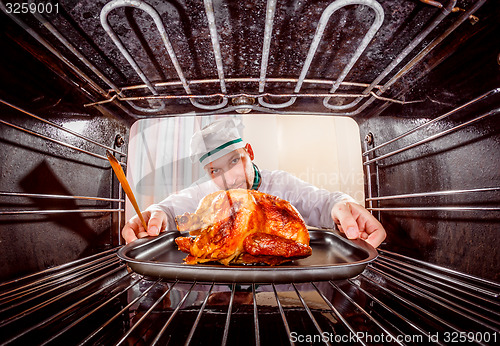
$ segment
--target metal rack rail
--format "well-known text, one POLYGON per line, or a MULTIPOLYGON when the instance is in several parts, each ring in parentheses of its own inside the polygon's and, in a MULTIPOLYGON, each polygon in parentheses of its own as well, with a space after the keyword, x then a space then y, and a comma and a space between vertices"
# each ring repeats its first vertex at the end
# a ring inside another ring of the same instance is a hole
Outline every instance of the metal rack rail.
MULTIPOLYGON (((0 98, 0 103, 1 103, 13 109, 31 117, 39 121, 49 125, 56 128, 61 131, 68 133, 72 135, 102 148, 113 152, 126 158, 127 154, 120 151, 115 148, 105 145, 99 142, 80 134, 77 132, 55 123, 47 120, 1 99, 0 98)), ((2 120, 0 120, 2 124, 15 128, 19 130, 42 138, 56 143, 61 145, 107 161, 107 157, 99 154, 93 153, 56 139, 48 137, 25 128, 2 120)))
POLYGON ((38 344, 59 343, 70 339, 73 344, 123 344, 142 342, 155 345, 169 342, 189 344, 207 343, 257 345, 275 342, 292 345, 304 342, 331 345, 342 341, 367 345, 386 342, 403 345, 421 342, 441 345, 449 343, 452 337, 460 337, 468 342, 481 345, 497 342, 500 335, 499 284, 386 251, 358 277, 340 281, 281 284, 237 284, 167 281, 160 279, 149 279, 127 271, 126 266, 119 262, 113 250, 95 256, 0 285, 0 343, 5 345, 36 340, 38 344), (243 331, 236 327, 242 323, 250 327, 243 331))
POLYGON ((500 190, 498 186, 448 190, 407 193, 403 193, 395 195, 379 196, 372 196, 372 189, 373 185, 372 176, 372 170, 374 170, 378 182, 378 169, 385 167, 379 163, 381 161, 435 140, 462 129, 486 118, 498 115, 500 112, 500 108, 494 108, 460 124, 434 134, 409 144, 387 152, 380 154, 380 150, 391 144, 395 143, 415 133, 441 121, 473 106, 487 101, 500 93, 500 88, 496 88, 444 114, 432 119, 374 147, 369 149, 365 142, 365 150, 361 155, 365 158, 363 163, 367 171, 368 197, 365 199, 369 206, 367 209, 371 211, 462 211, 500 211, 500 207, 450 206, 427 206, 383 207, 374 207, 372 202, 419 198, 425 198, 491 192, 500 190))
MULTIPOLYGON (((485 0, 475 2, 473 6, 463 13, 444 33, 432 40, 432 42, 419 52, 415 57, 396 73, 385 83, 381 89, 377 92, 379 95, 388 90, 394 83, 413 69, 424 57, 444 40, 463 23, 470 18, 472 14, 476 12, 486 1, 485 0)), ((375 99, 373 98, 369 99, 354 111, 349 113, 345 113, 344 115, 352 116, 360 113, 368 107, 375 99)), ((451 1, 448 6, 453 5, 457 2, 451 1)), ((442 15, 448 10, 443 9, 442 15)), ((454 8, 447 8, 452 11, 454 8)), ((381 76, 385 73, 383 72, 380 76, 381 76)), ((412 45, 411 43, 408 47, 412 45)), ((377 81, 377 79, 373 82, 377 81)))
MULTIPOLYGON (((0 215, 46 214, 79 213, 99 213, 124 212, 123 203, 126 201, 122 198, 110 198, 94 196, 77 196, 65 195, 25 193, 1 191, 0 196, 15 198, 21 197, 50 199, 57 200, 87 200, 119 203, 119 208, 84 208, 72 210, 67 209, 59 210, 52 209, 50 210, 6 210, 0 211, 0 215)), ((127 154, 115 148, 108 146, 65 127, 45 119, 1 99, 0 103, 41 122, 85 141, 105 150, 109 150, 116 154, 126 158, 127 154)), ((103 160, 108 161, 107 157, 81 148, 60 140, 31 130, 4 120, 0 119, 0 123, 7 126, 42 139, 59 145, 91 156, 103 160)), ((126 163, 120 162, 121 165, 126 167, 126 163)))
MULTIPOLYGON (((114 202, 125 203, 125 199, 118 199, 98 197, 84 196, 59 195, 43 194, 19 193, 4 192, 0 192, 0 196, 15 197, 23 197, 36 198, 53 199, 84 200, 103 201, 110 202, 114 202)), ((39 214, 48 214, 71 213, 85 213, 108 212, 124 212, 124 208, 112 209, 89 209, 81 208, 83 209, 71 210, 32 210, 4 211, 0 211, 0 215, 39 214)))

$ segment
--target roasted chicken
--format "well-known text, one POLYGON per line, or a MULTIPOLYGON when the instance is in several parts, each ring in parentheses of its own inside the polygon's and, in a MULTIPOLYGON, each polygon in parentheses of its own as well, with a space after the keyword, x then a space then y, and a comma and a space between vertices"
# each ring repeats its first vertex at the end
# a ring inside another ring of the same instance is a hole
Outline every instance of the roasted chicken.
POLYGON ((260 263, 274 265, 309 256, 312 251, 309 245, 309 233, 302 218, 295 208, 287 201, 271 195, 252 190, 240 189, 218 191, 206 196, 200 203, 195 213, 186 213, 176 217, 177 228, 181 232, 188 232, 193 237, 179 237, 175 239, 176 243, 181 251, 188 253, 184 263, 192 264, 216 261, 225 265, 234 264, 245 264, 260 263))

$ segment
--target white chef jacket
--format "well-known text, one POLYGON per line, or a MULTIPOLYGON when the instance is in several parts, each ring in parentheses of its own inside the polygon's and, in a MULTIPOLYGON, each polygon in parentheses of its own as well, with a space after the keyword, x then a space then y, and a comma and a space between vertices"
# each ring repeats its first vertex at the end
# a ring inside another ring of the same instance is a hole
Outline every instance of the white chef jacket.
MULTIPOLYGON (((319 188, 300 179, 287 172, 278 170, 271 171, 265 170, 261 170, 261 182, 258 191, 276 196, 289 202, 295 207, 304 219, 306 225, 321 228, 333 228, 334 225, 331 216, 331 211, 335 203, 342 201, 351 202, 356 202, 353 198, 346 194, 339 192, 332 192, 319 188)), ((186 212, 194 213, 203 197, 220 189, 209 177, 205 177, 192 184, 191 186, 179 192, 169 196, 161 202, 148 207, 147 210, 161 209, 167 214, 168 220, 168 224, 167 229, 175 229, 175 216, 180 215, 186 212)))

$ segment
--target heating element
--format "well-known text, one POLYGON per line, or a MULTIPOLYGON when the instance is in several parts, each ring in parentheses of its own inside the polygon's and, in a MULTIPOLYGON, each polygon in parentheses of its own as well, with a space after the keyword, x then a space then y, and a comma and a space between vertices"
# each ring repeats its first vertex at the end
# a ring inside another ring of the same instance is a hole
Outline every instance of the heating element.
POLYGON ((319 114, 354 116, 364 113, 376 100, 399 104, 419 103, 424 100, 403 98, 406 82, 398 83, 413 72, 424 59, 465 21, 475 22, 479 19, 473 15, 487 0, 473 1, 464 8, 458 6, 456 0, 442 4, 436 1, 385 2, 384 7, 376 0, 339 0, 322 4, 321 11, 296 4, 280 4, 275 0, 254 3, 246 12, 239 13, 244 6, 207 0, 196 2, 187 1, 185 11, 199 11, 203 16, 189 19, 190 31, 184 29, 187 14, 174 6, 155 6, 139 0, 115 0, 102 4, 98 20, 81 20, 81 16, 86 17, 96 6, 89 3, 73 8, 68 3, 71 20, 60 17, 53 23, 44 16, 53 17, 53 13, 30 11, 36 22, 31 25, 44 27, 40 35, 25 19, 17 15, 5 1, 0 2, 0 8, 12 19, 84 81, 99 100, 85 105, 90 106, 114 104, 121 111, 136 118, 154 115, 190 113, 205 114, 253 111, 280 114, 319 114), (97 43, 81 44, 90 39, 80 33, 81 28, 110 39, 97 43), (242 30, 244 37, 258 37, 255 42, 235 41, 226 32, 242 30), (140 80, 143 84, 119 85, 119 75, 126 75, 127 80, 140 80), (338 38, 345 35, 354 37, 347 47, 337 43, 338 38), (390 61, 384 49, 391 39, 399 42, 397 47, 391 46, 390 61), (419 32, 406 33, 407 29, 399 29, 404 35, 399 37, 395 28, 420 28, 419 32), (103 68, 117 70, 114 79, 104 72, 103 68), (187 75, 195 71, 210 78, 196 78, 187 75), (104 54, 108 55, 97 65, 92 60, 104 54), (315 24, 306 28, 301 19, 315 24), (201 53, 204 57, 204 64, 196 60, 201 53), (265 13, 265 18, 255 19, 261 11, 265 13), (280 57, 288 62, 286 67, 278 61, 280 57), (241 55, 236 58, 229 55, 236 51, 241 55), (246 25, 246 21, 257 21, 255 25, 246 25), (148 47, 152 42, 157 42, 157 48, 148 47), (422 12, 412 17, 411 11, 422 12), (255 44, 259 45, 260 52, 256 53, 255 44), (297 34, 301 39, 290 41, 297 34), (310 18, 311 12, 320 13, 310 18), (193 47, 193 41, 201 42, 193 47), (337 62, 342 54, 342 63, 337 62))

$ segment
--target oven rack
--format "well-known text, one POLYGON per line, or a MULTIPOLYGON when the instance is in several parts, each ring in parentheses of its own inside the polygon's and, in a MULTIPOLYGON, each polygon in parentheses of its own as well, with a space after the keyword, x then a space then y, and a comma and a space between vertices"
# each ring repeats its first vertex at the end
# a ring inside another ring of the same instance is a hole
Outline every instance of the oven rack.
POLYGON ((6 11, 4 3, 0 0, 0 8, 19 25, 86 82, 103 99, 86 105, 100 105, 112 102, 129 115, 139 118, 150 115, 167 115, 168 111, 165 107, 165 100, 177 100, 188 99, 198 115, 238 111, 245 112, 252 110, 266 113, 281 114, 295 114, 294 110, 280 111, 292 106, 297 98, 323 98, 322 111, 301 111, 296 114, 322 114, 352 116, 359 114, 377 99, 388 102, 407 103, 420 101, 399 100, 385 96, 384 93, 397 81, 409 72, 429 53, 484 4, 485 0, 476 1, 467 11, 455 7, 457 0, 451 0, 445 6, 439 3, 421 0, 425 4, 437 7, 439 12, 422 31, 407 44, 384 70, 370 83, 347 82, 345 79, 379 29, 384 19, 384 10, 376 0, 336 0, 326 7, 318 21, 317 28, 299 76, 291 79, 268 78, 267 74, 273 30, 273 25, 277 4, 277 0, 267 0, 266 15, 260 66, 260 76, 249 76, 237 78, 225 78, 220 41, 212 0, 204 0, 205 11, 218 78, 198 80, 188 80, 181 67, 167 35, 165 26, 156 8, 140 0, 113 0, 105 5, 100 12, 101 25, 122 55, 144 84, 140 85, 119 86, 97 67, 71 42, 52 24, 38 12, 33 15, 36 19, 72 56, 66 56, 56 47, 19 17, 6 11), (312 80, 306 78, 329 18, 336 11, 344 6, 363 5, 369 7, 375 16, 373 23, 362 39, 360 44, 339 76, 334 80, 312 80), (166 81, 154 82, 149 79, 122 42, 108 21, 108 16, 111 11, 120 7, 133 7, 147 13, 161 37, 164 47, 177 74, 178 81, 166 81), (451 12, 463 12, 451 25, 412 57, 409 55, 420 47, 434 30, 451 12), (226 85, 230 83, 251 81, 258 88, 249 92, 228 93, 226 85), (208 94, 193 94, 189 86, 200 84, 220 84, 220 92, 208 94), (293 93, 266 92, 266 85, 279 83, 284 88, 289 82, 296 83, 293 93), (330 86, 330 90, 324 93, 312 92, 301 92, 304 83, 325 84, 330 86), (336 93, 341 84, 365 88, 360 93, 336 93), (170 86, 180 86, 186 91, 184 95, 172 93, 162 93, 158 90, 170 86), (333 97, 353 99, 349 104, 333 105, 328 102, 333 97), (91 78, 71 59, 75 58, 95 75, 91 78), (150 95, 132 96, 124 94, 134 90, 148 91, 150 95), (280 103, 265 102, 265 97, 281 100, 288 97, 288 100, 280 103), (140 106, 133 101, 149 101, 149 107, 140 106), (202 99, 217 100, 215 104, 199 103, 202 99), (93 78, 108 86, 111 90, 106 91, 93 78), (396 71, 397 66, 411 58, 403 67, 396 71), (234 100, 244 100, 243 104, 235 104, 234 100), (233 105, 229 105, 228 99, 233 100, 233 105), (383 80, 388 80, 381 86, 383 80))
MULTIPOLYGON (((94 213, 125 212, 122 206, 125 201, 123 198, 113 198, 93 196, 80 196, 49 194, 25 193, 0 191, 0 196, 11 198, 39 198, 59 200, 86 200, 108 202, 112 203, 115 202, 120 203, 118 208, 83 208, 71 210, 69 209, 26 210, 0 210, 0 215, 15 215, 38 214, 52 214, 75 213, 94 213)), ((33 113, 16 106, 4 100, 0 99, 0 103, 16 111, 32 118, 41 123, 46 124, 58 130, 69 134, 103 149, 111 151, 116 155, 126 158, 127 154, 119 150, 92 139, 68 128, 43 118, 33 113)), ((61 140, 34 131, 25 127, 0 119, 0 124, 56 144, 93 157, 103 160, 108 161, 107 157, 78 147, 61 140)), ((120 161, 121 166, 127 167, 125 163, 120 161)))
POLYGON ((373 196, 374 187, 378 184, 379 178, 379 169, 384 168, 384 164, 381 164, 381 161, 438 139, 443 137, 451 133, 461 130, 480 121, 496 116, 500 113, 500 107, 498 107, 498 102, 490 99, 497 97, 500 92, 500 88, 496 88, 468 102, 463 105, 453 109, 444 114, 427 121, 393 138, 375 146, 369 149, 369 142, 373 143, 373 138, 371 134, 365 138, 365 149, 362 155, 365 158, 363 164, 366 170, 368 196, 365 200, 368 206, 367 209, 373 212, 390 211, 418 212, 433 211, 461 212, 466 211, 478 211, 495 212, 500 211, 500 206, 490 206, 486 207, 470 206, 416 206, 394 207, 387 206, 379 207, 374 207, 374 202, 391 201, 402 199, 433 198, 431 197, 453 196, 465 194, 474 194, 497 191, 500 190, 499 186, 484 187, 435 191, 431 191, 407 193, 402 193, 395 195, 385 195, 373 196), (475 114, 473 118, 457 125, 415 141, 411 144, 407 144, 382 154, 380 150, 417 132, 431 127, 435 124, 474 106, 483 104, 492 100, 493 108, 478 115, 475 114))
POLYGON ((401 345, 419 343, 447 344, 454 338, 481 345, 493 343, 500 337, 500 284, 383 250, 381 256, 360 275, 349 280, 276 285, 263 284, 241 285, 222 283, 181 282, 143 277, 127 270, 126 265, 118 260, 113 249, 96 255, 14 280, 0 284, 0 341, 1 345, 35 343, 42 345, 51 343, 90 344, 128 344, 132 343, 165 344, 241 344, 245 345, 276 344, 300 344, 306 337, 316 338, 317 344, 332 344, 343 341, 365 345, 376 344, 384 340, 401 345), (238 325, 253 326, 245 329, 238 329, 238 325))

